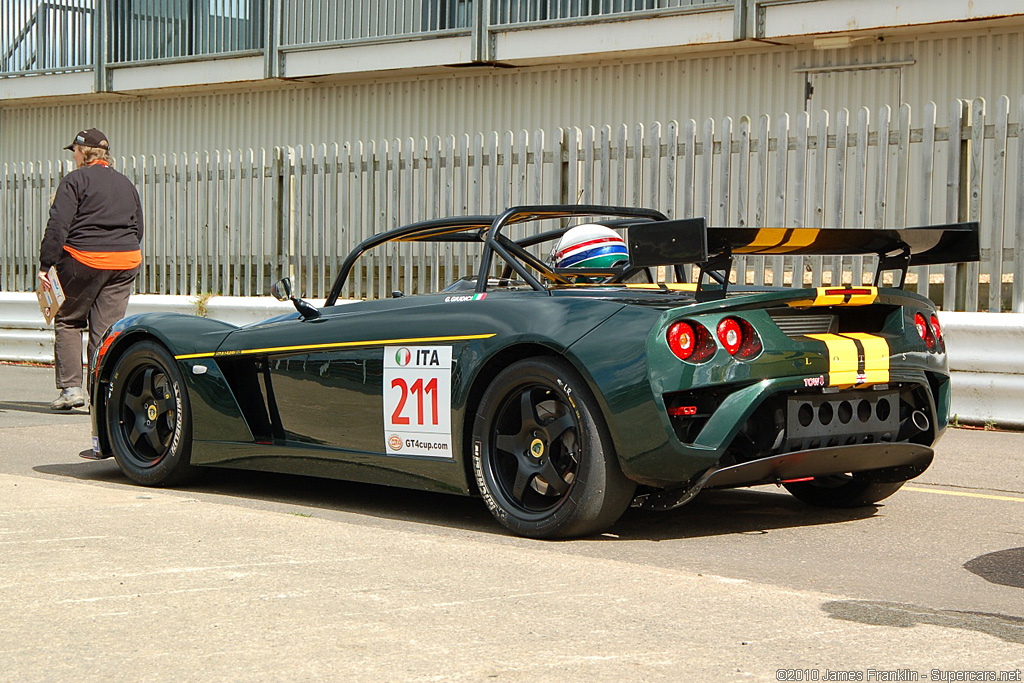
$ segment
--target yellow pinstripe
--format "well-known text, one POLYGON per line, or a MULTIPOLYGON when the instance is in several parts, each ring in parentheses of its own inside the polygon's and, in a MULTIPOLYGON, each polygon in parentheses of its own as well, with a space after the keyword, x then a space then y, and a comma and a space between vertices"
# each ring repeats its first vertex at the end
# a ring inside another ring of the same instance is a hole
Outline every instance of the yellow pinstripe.
POLYGON ((432 337, 389 339, 288 346, 259 348, 217 352, 177 355, 174 359, 179 360, 201 358, 224 357, 270 353, 284 353, 304 351, 315 351, 331 349, 398 344, 409 344, 435 342, 450 342, 492 338, 496 333, 485 334, 432 337))

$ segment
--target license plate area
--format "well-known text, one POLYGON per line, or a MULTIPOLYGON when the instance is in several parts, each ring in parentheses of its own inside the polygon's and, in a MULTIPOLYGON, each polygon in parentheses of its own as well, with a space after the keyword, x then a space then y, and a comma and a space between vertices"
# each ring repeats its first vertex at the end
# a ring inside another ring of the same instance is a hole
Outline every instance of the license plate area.
POLYGON ((790 452, 817 448, 894 441, 898 432, 900 412, 899 392, 895 390, 842 391, 834 394, 814 394, 790 396, 787 400, 787 425, 785 450, 790 452))

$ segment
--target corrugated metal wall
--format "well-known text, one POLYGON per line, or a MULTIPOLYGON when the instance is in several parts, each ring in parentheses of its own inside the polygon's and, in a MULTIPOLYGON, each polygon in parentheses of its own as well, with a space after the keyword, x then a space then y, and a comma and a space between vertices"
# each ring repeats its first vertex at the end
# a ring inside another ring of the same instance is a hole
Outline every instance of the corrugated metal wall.
POLYGON ((1015 101, 1024 90, 1024 31, 984 30, 911 39, 890 39, 833 51, 771 46, 736 53, 509 69, 454 70, 449 74, 318 84, 272 83, 242 92, 198 92, 146 97, 104 95, 90 103, 19 104, 0 103, 0 158, 9 161, 33 161, 65 158, 61 149, 77 129, 95 125, 109 133, 117 154, 136 155, 441 135, 500 130, 527 130, 654 121, 790 114, 805 110, 805 68, 911 62, 897 69, 855 71, 856 77, 829 78, 829 74, 813 73, 812 110, 900 105, 892 91, 919 112, 930 99, 944 111, 954 98, 985 97, 990 103, 1003 94, 1015 101))

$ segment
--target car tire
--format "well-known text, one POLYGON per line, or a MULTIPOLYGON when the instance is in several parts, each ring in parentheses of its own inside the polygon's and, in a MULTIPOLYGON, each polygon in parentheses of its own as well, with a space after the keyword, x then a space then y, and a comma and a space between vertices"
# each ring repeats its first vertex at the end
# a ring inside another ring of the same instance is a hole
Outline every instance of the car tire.
POLYGON ((859 479, 855 476, 844 474, 818 477, 811 481, 784 483, 783 486, 795 497, 802 502, 819 507, 836 508, 850 508, 868 506, 878 502, 896 493, 906 482, 876 482, 859 479))
POLYGON ((552 357, 518 361, 499 373, 485 390, 478 407, 472 433, 472 460, 476 483, 489 510, 500 523, 518 535, 536 538, 561 538, 588 535, 604 530, 619 518, 631 501, 637 485, 623 475, 597 405, 582 377, 566 362, 552 357))
POLYGON ((172 356, 163 346, 151 341, 143 341, 132 346, 118 359, 111 374, 110 392, 106 401, 106 420, 109 440, 118 466, 129 479, 146 486, 168 486, 182 483, 195 477, 199 471, 190 462, 192 436, 190 403, 181 375, 172 356))

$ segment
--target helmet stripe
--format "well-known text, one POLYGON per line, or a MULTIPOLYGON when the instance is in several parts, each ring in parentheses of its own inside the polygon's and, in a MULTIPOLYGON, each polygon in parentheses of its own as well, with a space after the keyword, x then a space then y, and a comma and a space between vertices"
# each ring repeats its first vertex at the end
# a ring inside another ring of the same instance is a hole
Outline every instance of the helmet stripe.
POLYGON ((579 267, 584 264, 593 265, 597 265, 596 261, 601 261, 600 266, 609 265, 613 262, 628 258, 628 252, 624 245, 612 245, 593 248, 579 251, 570 255, 562 257, 561 263, 561 267, 579 267))
POLYGON ((625 249, 624 243, 621 238, 609 237, 602 237, 571 245, 561 250, 556 252, 556 258, 561 258, 574 253, 597 245, 606 244, 618 245, 625 249))

